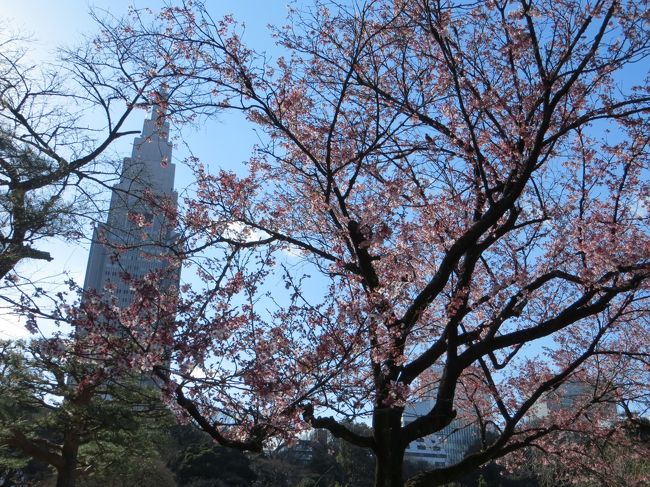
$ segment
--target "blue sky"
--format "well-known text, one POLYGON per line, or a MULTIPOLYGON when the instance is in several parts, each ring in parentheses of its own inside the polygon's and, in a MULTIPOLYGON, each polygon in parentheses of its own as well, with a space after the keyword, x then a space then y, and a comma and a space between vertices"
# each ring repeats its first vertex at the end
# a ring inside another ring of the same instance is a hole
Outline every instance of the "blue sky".
MULTIPOLYGON (((0 19, 4 37, 13 34, 30 38, 28 57, 35 64, 54 60, 56 47, 82 43, 84 35, 91 36, 97 30, 88 12, 92 8, 109 11, 111 15, 118 16, 126 13, 130 4, 138 8, 148 7, 155 10, 167 2, 160 0, 0 0, 0 19)), ((235 169, 250 156, 252 146, 259 140, 252 127, 239 114, 231 113, 209 121, 199 127, 184 127, 181 131, 172 129, 172 137, 176 138, 173 161, 177 164, 175 188, 180 191, 191 183, 191 173, 180 163, 187 154, 184 144, 191 148, 193 153, 214 170, 221 168, 235 169)), ((278 25, 284 22, 290 0, 207 0, 207 4, 211 13, 215 18, 232 13, 237 20, 246 24, 244 38, 250 46, 273 55, 274 45, 267 26, 271 24, 278 25)), ((77 282, 82 283, 86 265, 89 241, 85 239, 75 244, 54 241, 44 244, 55 259, 48 263, 30 261, 21 263, 17 269, 21 275, 40 281, 49 288, 57 287, 62 281, 61 274, 66 270, 77 282)), ((27 336, 26 331, 15 317, 0 312, 0 339, 27 336)), ((119 160, 130 154, 133 138, 127 137, 112 148, 112 153, 119 160)), ((129 128, 140 130, 146 114, 140 111, 130 122, 129 128)))

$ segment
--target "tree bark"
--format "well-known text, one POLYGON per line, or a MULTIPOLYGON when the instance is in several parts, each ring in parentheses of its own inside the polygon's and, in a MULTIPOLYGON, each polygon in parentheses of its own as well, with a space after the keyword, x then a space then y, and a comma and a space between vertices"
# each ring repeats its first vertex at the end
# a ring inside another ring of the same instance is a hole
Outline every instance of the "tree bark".
POLYGON ((403 487, 404 484, 402 475, 404 451, 403 449, 393 449, 393 451, 390 450, 383 455, 378 454, 375 473, 375 487, 403 487))
POLYGON ((62 449, 62 457, 63 461, 61 466, 57 470, 57 476, 56 487, 75 487, 76 483, 76 474, 79 446, 79 436, 72 432, 67 432, 65 436, 64 443, 62 449))
POLYGON ((375 453, 376 457, 375 480, 375 487, 403 487, 403 463, 404 453, 406 445, 403 444, 401 421, 403 410, 399 408, 394 409, 390 408, 375 411, 373 420, 376 440, 375 453))

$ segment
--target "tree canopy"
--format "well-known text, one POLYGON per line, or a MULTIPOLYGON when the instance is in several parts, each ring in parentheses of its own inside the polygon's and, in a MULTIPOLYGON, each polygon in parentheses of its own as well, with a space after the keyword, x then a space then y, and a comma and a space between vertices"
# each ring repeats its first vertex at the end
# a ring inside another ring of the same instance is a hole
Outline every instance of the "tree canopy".
POLYGON ((127 375, 122 371, 117 375, 111 373, 106 363, 88 360, 80 360, 78 351, 60 338, 44 339, 28 343, 0 341, 0 467, 15 468, 26 465, 28 461, 35 460, 50 466, 57 472, 57 486, 74 486, 77 477, 118 477, 136 472, 134 464, 137 458, 139 470, 157 458, 156 446, 170 418, 155 389, 143 383, 141 376, 127 375))
MULTIPOLYGON (((307 428, 320 428, 376 455, 375 486, 402 487, 404 452, 408 444, 460 420, 475 424, 484 437, 480 448, 457 463, 415 475, 406 486, 440 485, 497 458, 523 462, 527 446, 564 455, 566 463, 620 433, 606 406, 613 403, 630 412, 648 407, 650 325, 647 305, 650 264, 648 160, 650 94, 646 61, 650 52, 647 0, 494 1, 372 0, 361 2, 320 1, 291 12, 287 25, 273 32, 287 54, 274 62, 248 48, 233 18, 213 19, 204 4, 190 1, 162 9, 158 16, 134 9, 126 20, 105 24, 105 32, 122 53, 137 53, 142 63, 158 60, 155 76, 176 84, 165 101, 169 116, 184 121, 229 110, 242 111, 264 136, 242 172, 216 171, 192 159, 196 182, 178 215, 179 245, 173 258, 198 278, 172 303, 152 281, 134 284, 134 308, 116 317, 141 357, 138 364, 150 364, 182 417, 191 419, 222 445, 255 451, 307 428), (571 405, 544 414, 543 407, 564 383, 585 385, 587 393, 573 396, 571 405), (405 406, 425 398, 432 402, 427 412, 407 423, 405 406), (166 317, 152 333, 151 319, 136 319, 146 306, 166 317), (350 418, 367 420, 371 431, 360 433, 348 427, 350 418), (171 351, 171 362, 161 361, 161 350, 171 351)), ((97 301, 84 305, 85 330, 102 340, 102 313, 113 312, 97 301)))
POLYGON ((477 423, 483 433, 492 425, 499 434, 459 463, 416 476, 407 485, 438 485, 486 462, 534 445, 547 450, 567 444, 557 440, 558 431, 572 429, 576 434, 607 435, 611 424, 595 403, 643 404, 647 397, 649 243, 647 186, 650 94, 642 65, 649 53, 646 1, 438 2, 366 1, 362 2, 320 2, 292 12, 287 25, 274 33, 288 55, 272 63, 247 47, 233 18, 213 19, 202 3, 182 3, 145 22, 142 11, 114 29, 130 44, 168 63, 169 74, 184 79, 183 89, 170 94, 169 111, 183 117, 239 109, 266 135, 243 174, 212 170, 196 161, 196 194, 187 199, 181 220, 184 254, 179 256, 205 282, 183 294, 174 327, 165 337, 174 354, 167 388, 181 408, 221 444, 258 451, 269 438, 287 436, 308 425, 372 450, 377 458, 376 486, 402 486, 402 455, 408 443, 447 427, 455 418, 477 423), (566 380, 589 384, 589 392, 570 408, 540 417, 538 405, 566 380), (403 420, 405 405, 424 396, 433 398, 430 411, 407 424, 403 420), (359 434, 345 427, 344 417, 367 417, 373 433, 359 434))

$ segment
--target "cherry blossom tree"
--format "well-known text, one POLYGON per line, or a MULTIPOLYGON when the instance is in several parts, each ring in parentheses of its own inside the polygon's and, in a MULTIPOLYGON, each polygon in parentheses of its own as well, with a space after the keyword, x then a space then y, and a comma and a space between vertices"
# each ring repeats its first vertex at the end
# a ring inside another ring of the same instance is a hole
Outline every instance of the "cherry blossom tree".
POLYGON ((291 12, 288 24, 273 33, 287 54, 273 63, 247 47, 233 18, 213 19, 204 5, 190 2, 166 9, 150 23, 145 12, 133 12, 132 23, 115 27, 124 42, 163 61, 184 84, 170 103, 170 113, 212 115, 224 110, 240 110, 265 135, 243 172, 214 171, 195 160, 196 189, 186 200, 178 256, 204 285, 184 286, 173 327, 168 321, 159 343, 172 351, 172 366, 158 362, 157 372, 182 416, 192 419, 222 445, 257 451, 274 438, 292 437, 303 427, 319 428, 375 453, 377 487, 403 486, 402 465, 406 446, 459 420, 475 423, 484 436, 481 447, 456 464, 427 471, 408 480, 406 486, 441 485, 486 462, 506 456, 516 462, 528 446, 565 455, 614 436, 616 425, 602 404, 621 404, 634 411, 648 404, 650 324, 647 305, 650 264, 648 160, 650 96, 646 63, 650 48, 649 4, 646 0, 491 1, 371 0, 364 2, 316 1, 309 9, 291 12), (588 393, 574 399, 572 406, 544 415, 542 406, 564 382, 588 384, 588 393), (429 412, 405 422, 407 404, 430 397, 429 412), (362 435, 345 426, 350 418, 366 419, 372 433, 362 435))

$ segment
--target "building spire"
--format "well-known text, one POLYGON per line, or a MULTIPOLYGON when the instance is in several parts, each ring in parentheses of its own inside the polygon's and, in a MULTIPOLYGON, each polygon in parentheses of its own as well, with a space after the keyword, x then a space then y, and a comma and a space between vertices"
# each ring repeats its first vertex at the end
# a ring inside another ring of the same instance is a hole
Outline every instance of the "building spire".
POLYGON ((151 120, 160 124, 166 123, 166 114, 168 103, 169 95, 167 90, 163 88, 159 91, 155 92, 155 100, 152 105, 151 120))
MULTIPOLYGON (((149 117, 145 119, 141 137, 136 140, 133 157, 137 159, 136 149, 142 139, 146 141, 164 145, 169 143, 169 124, 167 120, 168 94, 167 90, 161 90, 153 93, 152 100, 150 105, 151 109, 149 117)), ((157 159, 153 155, 148 159, 157 159)))

